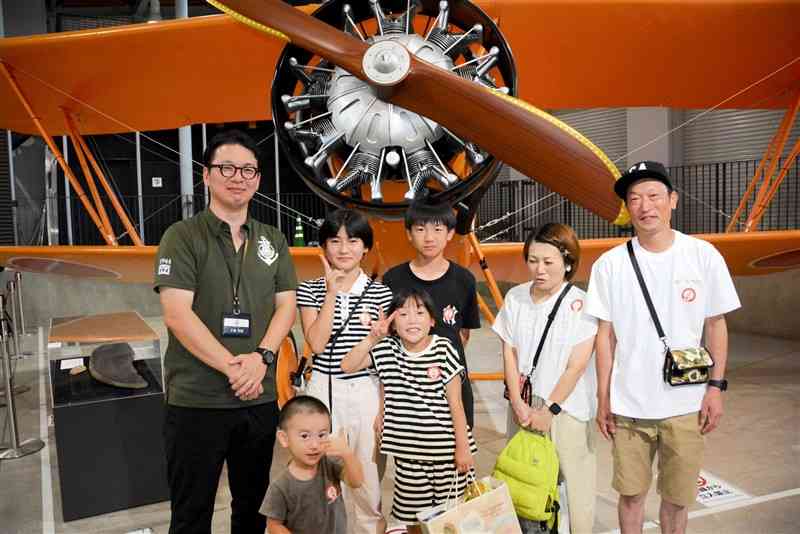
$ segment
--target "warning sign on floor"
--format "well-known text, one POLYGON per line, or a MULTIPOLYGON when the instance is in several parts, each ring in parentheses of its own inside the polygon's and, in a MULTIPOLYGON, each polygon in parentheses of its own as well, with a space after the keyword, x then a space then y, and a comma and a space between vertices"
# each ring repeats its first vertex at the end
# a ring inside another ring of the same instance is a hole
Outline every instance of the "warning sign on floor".
POLYGON ((697 480, 698 488, 697 502, 707 507, 712 507, 750 498, 751 496, 727 482, 722 480, 707 472, 701 471, 697 480))

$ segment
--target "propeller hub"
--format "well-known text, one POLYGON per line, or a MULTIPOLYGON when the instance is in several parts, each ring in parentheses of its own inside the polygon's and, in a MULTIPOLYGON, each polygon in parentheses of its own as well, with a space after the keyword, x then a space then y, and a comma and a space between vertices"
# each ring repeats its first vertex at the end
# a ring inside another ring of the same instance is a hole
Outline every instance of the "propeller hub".
POLYGON ((401 82, 408 74, 410 67, 410 54, 404 46, 395 40, 382 40, 371 45, 366 52, 362 60, 362 65, 364 72, 372 83, 382 86, 392 86, 401 82))

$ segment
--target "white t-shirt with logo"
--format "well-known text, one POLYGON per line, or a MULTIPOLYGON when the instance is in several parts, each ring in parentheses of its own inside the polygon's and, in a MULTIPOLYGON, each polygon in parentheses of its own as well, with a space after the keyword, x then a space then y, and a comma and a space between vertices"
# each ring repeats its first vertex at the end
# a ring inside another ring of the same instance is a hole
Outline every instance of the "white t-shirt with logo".
MULTIPOLYGON (((629 258, 626 245, 622 244, 606 252, 594 263, 588 288, 586 312, 602 320, 611 322, 617 340, 611 377, 610 400, 612 413, 628 417, 658 419, 691 413, 700 409, 706 385, 670 386, 663 381, 664 348, 657 333, 629 258)), ((674 231, 674 242, 668 250, 658 253, 649 252, 641 247, 637 238, 633 239, 634 252, 669 345, 673 350, 701 346, 705 319, 735 310, 741 305, 727 267, 720 253, 708 242, 674 231)))
MULTIPOLYGON (((585 293, 574 285, 565 296, 546 337, 532 381, 533 394, 548 399, 565 370, 573 347, 597 334, 597 322, 595 318, 584 313, 585 293)), ((549 315, 563 288, 563 284, 554 295, 541 303, 534 303, 530 294, 532 281, 514 287, 507 292, 503 305, 492 327, 501 339, 516 349, 520 374, 526 375, 530 372, 535 354, 549 315)), ((596 411, 596 373, 593 355, 583 375, 579 378, 573 391, 561 406, 569 414, 583 422, 593 418, 596 411)))

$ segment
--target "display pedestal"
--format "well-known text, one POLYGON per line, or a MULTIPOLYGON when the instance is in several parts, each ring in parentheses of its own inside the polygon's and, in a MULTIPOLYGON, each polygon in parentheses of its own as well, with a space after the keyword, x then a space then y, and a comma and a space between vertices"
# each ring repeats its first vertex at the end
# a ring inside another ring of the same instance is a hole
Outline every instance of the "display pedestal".
MULTIPOLYGON (((91 343, 78 342, 73 330, 68 344, 52 333, 58 328, 52 328, 49 340, 50 363, 49 367, 63 514, 64 522, 167 500, 169 498, 162 430, 164 415, 164 400, 162 372, 158 337, 137 314, 130 314, 119 329, 113 328, 108 333, 91 331, 91 343), (110 343, 125 341, 113 330, 129 330, 132 323, 141 329, 142 325, 151 333, 128 341, 134 351, 134 368, 149 384, 143 389, 127 389, 104 384, 93 378, 87 370, 73 375, 70 370, 80 365, 89 366, 89 355, 106 337, 110 343)), ((73 323, 78 318, 71 318, 65 322, 73 323)))

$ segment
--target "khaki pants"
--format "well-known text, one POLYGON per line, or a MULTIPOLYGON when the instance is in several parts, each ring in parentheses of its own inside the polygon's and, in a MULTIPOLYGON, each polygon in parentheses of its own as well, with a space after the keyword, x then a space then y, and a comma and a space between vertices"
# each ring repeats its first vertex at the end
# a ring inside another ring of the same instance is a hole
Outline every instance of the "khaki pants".
POLYGON ((652 464, 654 457, 658 451, 658 491, 664 500, 677 506, 689 506, 695 501, 697 493, 697 481, 704 454, 704 438, 700 432, 697 412, 690 414, 662 419, 635 419, 615 415, 617 430, 613 440, 613 450, 614 470, 612 487, 622 495, 629 496, 640 495, 647 492, 652 480, 652 464))
MULTIPOLYGON (((380 405, 379 388, 377 379, 369 377, 347 380, 332 378, 333 394, 332 428, 335 433, 344 428, 350 446, 361 463, 364 471, 364 483, 360 488, 353 490, 345 484, 342 485, 342 492, 347 514, 348 534, 371 534, 382 533, 385 527, 381 507, 381 478, 384 466, 379 466, 378 462, 385 461, 383 456, 378 454, 373 424, 380 405)), ((317 398, 328 406, 328 376, 314 371, 305 392, 317 398)))
MULTIPOLYGON (((560 476, 566 484, 570 528, 571 534, 590 534, 593 528, 596 492, 596 454, 594 425, 592 419, 583 423, 563 410, 559 415, 553 418, 550 433, 559 458, 560 476)), ((513 420, 513 411, 509 405, 508 415, 507 438, 512 437, 520 427, 513 420)))

